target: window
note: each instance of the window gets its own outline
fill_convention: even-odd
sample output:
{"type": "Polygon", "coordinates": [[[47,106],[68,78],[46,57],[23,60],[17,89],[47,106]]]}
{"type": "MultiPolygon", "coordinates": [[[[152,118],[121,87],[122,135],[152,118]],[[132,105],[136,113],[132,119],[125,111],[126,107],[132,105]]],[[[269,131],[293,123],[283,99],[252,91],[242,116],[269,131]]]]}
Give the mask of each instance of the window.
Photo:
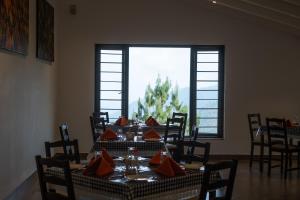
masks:
{"type": "Polygon", "coordinates": [[[124,50],[122,46],[106,45],[96,45],[96,69],[95,78],[96,82],[95,87],[95,112],[108,112],[109,114],[110,121],[115,121],[120,116],[125,115],[126,109],[126,100],[127,94],[126,90],[128,90],[126,86],[126,64],[125,66],[126,60],[124,50]]]}
{"type": "Polygon", "coordinates": [[[192,76],[191,77],[191,118],[192,124],[196,124],[199,129],[199,134],[203,137],[223,137],[223,113],[224,88],[224,46],[196,46],[192,48],[191,71],[192,76]]]}
{"type": "MultiPolygon", "coordinates": [[[[190,68],[190,77],[188,89],[185,95],[188,96],[189,102],[184,105],[188,105],[189,120],[188,125],[191,126],[196,124],[199,128],[200,137],[223,137],[224,87],[224,46],[175,46],[177,47],[168,46],[123,45],[96,45],[95,89],[95,111],[108,111],[111,121],[115,121],[120,116],[135,116],[132,111],[136,112],[136,107],[129,102],[130,99],[136,99],[132,94],[134,89],[128,87],[137,84],[132,77],[138,76],[142,73],[136,74],[138,68],[134,69],[134,64],[143,65],[140,60],[149,60],[151,46],[157,52],[161,50],[167,51],[168,49],[173,50],[177,49],[191,52],[182,54],[182,59],[186,63],[188,57],[190,68]]],[[[151,54],[152,60],[156,60],[153,56],[166,56],[169,54],[163,53],[151,54]]],[[[143,93],[143,91],[134,91],[135,95],[143,93]]],[[[154,87],[153,81],[149,81],[151,87],[154,87]]],[[[149,72],[146,78],[149,78],[149,72]]],[[[158,62],[161,59],[157,58],[158,62]]],[[[145,65],[150,63],[143,63],[145,65]]],[[[161,66],[165,66],[163,63],[161,66]]],[[[176,85],[174,81],[173,85],[176,85]]]]}

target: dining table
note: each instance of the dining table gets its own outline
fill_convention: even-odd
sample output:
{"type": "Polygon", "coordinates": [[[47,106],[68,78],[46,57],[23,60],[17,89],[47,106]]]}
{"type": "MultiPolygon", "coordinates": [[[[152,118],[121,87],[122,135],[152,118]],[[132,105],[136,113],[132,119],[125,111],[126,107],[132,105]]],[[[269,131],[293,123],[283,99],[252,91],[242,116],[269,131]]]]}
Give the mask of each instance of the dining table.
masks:
{"type": "MultiPolygon", "coordinates": [[[[199,195],[203,179],[204,167],[202,164],[189,165],[179,164],[184,169],[186,174],[170,177],[163,176],[155,172],[155,170],[158,166],[149,164],[150,159],[158,152],[163,152],[165,156],[170,156],[170,155],[163,141],[145,141],[141,139],[137,139],[128,141],[126,139],[118,137],[118,140],[108,141],[103,141],[99,140],[93,145],[92,150],[87,157],[91,157],[95,155],[100,151],[104,149],[111,155],[115,163],[115,167],[111,175],[103,177],[91,176],[83,175],[84,168],[73,169],[71,173],[76,195],[78,199],[85,200],[108,199],[120,200],[122,199],[129,200],[166,199],[185,199],[195,197],[199,195]],[[133,148],[136,150],[134,155],[137,162],[137,174],[126,174],[126,165],[124,161],[127,157],[129,148],[133,148]]],[[[54,176],[63,177],[63,171],[56,168],[49,168],[47,171],[48,174],[54,176]]],[[[212,180],[216,180],[220,178],[220,174],[216,173],[212,173],[212,180]]]]}

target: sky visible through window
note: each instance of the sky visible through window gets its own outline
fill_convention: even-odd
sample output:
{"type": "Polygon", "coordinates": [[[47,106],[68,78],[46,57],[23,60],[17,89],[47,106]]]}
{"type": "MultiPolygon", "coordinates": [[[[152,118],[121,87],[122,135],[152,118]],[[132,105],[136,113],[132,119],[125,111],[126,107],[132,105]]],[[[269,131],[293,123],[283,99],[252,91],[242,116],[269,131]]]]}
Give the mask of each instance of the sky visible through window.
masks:
{"type": "MultiPolygon", "coordinates": [[[[154,89],[158,75],[163,83],[168,77],[171,83],[171,90],[175,88],[176,84],[178,87],[178,97],[181,104],[189,108],[189,99],[190,77],[190,48],[179,48],[145,47],[131,47],[129,50],[129,102],[128,115],[130,119],[133,115],[133,113],[137,112],[138,108],[138,104],[137,104],[139,97],[142,103],[145,101],[145,92],[148,84],[154,89]]],[[[171,100],[168,100],[167,103],[168,105],[171,100]]]]}

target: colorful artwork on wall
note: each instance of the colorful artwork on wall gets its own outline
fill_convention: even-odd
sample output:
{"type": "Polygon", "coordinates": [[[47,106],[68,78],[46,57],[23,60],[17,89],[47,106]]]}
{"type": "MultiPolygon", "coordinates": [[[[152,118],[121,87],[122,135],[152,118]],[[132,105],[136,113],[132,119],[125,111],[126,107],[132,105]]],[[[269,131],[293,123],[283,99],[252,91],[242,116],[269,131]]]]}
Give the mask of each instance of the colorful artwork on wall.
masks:
{"type": "Polygon", "coordinates": [[[29,34],[29,0],[0,0],[0,48],[10,51],[26,55],[28,50],[29,34]]]}
{"type": "Polygon", "coordinates": [[[44,60],[51,62],[55,61],[54,60],[54,8],[45,0],[37,0],[37,57],[44,60]]]}

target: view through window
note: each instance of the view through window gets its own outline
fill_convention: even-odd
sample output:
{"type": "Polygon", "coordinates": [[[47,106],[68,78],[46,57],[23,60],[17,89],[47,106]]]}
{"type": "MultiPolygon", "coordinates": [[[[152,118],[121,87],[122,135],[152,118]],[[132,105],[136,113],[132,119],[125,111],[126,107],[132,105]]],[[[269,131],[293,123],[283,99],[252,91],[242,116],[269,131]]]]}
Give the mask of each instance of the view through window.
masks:
{"type": "Polygon", "coordinates": [[[165,123],[168,117],[171,117],[173,112],[179,112],[188,113],[189,111],[190,71],[190,48],[172,48],[150,47],[129,47],[129,101],[128,116],[132,118],[139,117],[137,118],[144,121],[151,115],[161,123],[165,123]]]}

